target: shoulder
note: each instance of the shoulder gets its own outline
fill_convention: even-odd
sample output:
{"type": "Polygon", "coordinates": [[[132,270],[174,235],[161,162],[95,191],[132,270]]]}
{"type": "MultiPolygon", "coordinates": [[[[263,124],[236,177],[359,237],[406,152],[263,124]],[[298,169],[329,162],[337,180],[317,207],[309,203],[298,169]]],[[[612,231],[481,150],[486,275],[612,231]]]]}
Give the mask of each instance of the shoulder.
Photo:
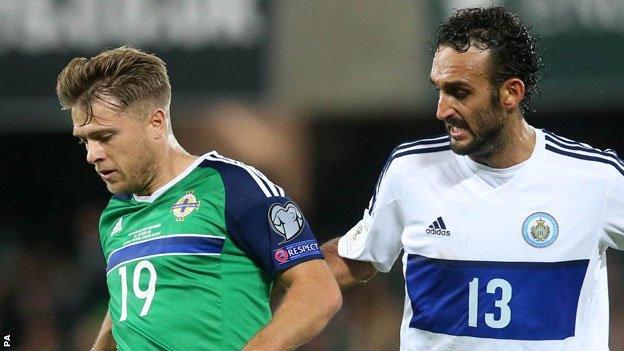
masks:
{"type": "Polygon", "coordinates": [[[450,147],[450,140],[448,134],[434,137],[401,143],[393,149],[387,161],[389,164],[398,161],[407,161],[413,164],[430,164],[446,162],[453,157],[453,154],[450,147]]]}
{"type": "Polygon", "coordinates": [[[409,168],[415,166],[419,167],[444,163],[450,162],[455,160],[450,145],[450,140],[448,135],[438,136],[401,143],[393,149],[386,161],[382,171],[382,175],[386,173],[395,171],[399,169],[409,168]]]}
{"type": "Polygon", "coordinates": [[[211,168],[218,172],[223,183],[226,205],[229,213],[242,213],[247,209],[257,204],[266,202],[273,198],[279,198],[286,197],[285,191],[279,186],[270,181],[265,175],[253,167],[239,161],[222,156],[214,151],[202,156],[203,160],[198,167],[203,168],[211,168]]]}
{"type": "Polygon", "coordinates": [[[368,208],[372,211],[379,194],[385,186],[381,184],[388,184],[387,179],[392,178],[392,174],[395,174],[401,171],[411,170],[418,168],[428,167],[432,165],[447,163],[455,160],[450,145],[450,139],[448,135],[439,136],[412,141],[401,143],[393,149],[386,161],[379,175],[371,201],[368,208]]]}
{"type": "Polygon", "coordinates": [[[603,150],[595,148],[585,143],[579,142],[556,134],[547,130],[543,130],[545,139],[545,148],[550,161],[557,162],[561,165],[572,167],[577,171],[586,170],[592,172],[606,172],[618,174],[624,177],[624,162],[617,154],[614,150],[609,149],[603,150]]]}

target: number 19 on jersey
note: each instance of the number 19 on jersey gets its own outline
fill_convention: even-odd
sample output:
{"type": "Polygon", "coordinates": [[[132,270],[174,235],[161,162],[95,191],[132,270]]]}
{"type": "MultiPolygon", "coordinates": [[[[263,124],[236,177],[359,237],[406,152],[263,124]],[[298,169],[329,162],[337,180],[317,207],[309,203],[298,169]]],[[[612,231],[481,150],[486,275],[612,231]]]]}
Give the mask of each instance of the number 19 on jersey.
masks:
{"type": "MultiPolygon", "coordinates": [[[[132,277],[132,292],[137,299],[145,300],[139,316],[143,317],[148,314],[156,292],[156,288],[157,274],[153,264],[146,260],[142,260],[135,266],[132,277]],[[140,279],[143,271],[147,271],[148,277],[148,283],[144,290],[140,285],[140,279]]],[[[119,268],[119,274],[121,281],[121,312],[119,321],[124,321],[127,319],[128,311],[128,281],[127,266],[123,266],[119,268]]]]}

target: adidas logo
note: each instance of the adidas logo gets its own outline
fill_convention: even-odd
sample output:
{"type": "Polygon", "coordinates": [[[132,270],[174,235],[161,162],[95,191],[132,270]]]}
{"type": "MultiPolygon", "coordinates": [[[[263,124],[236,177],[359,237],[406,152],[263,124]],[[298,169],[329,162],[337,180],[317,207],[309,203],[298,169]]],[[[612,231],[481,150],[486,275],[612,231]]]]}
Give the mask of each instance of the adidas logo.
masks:
{"type": "Polygon", "coordinates": [[[438,217],[426,230],[426,234],[437,235],[449,236],[451,235],[451,231],[447,229],[442,217],[438,217]]]}
{"type": "Polygon", "coordinates": [[[116,223],[112,230],[110,235],[112,236],[120,232],[121,232],[122,228],[122,221],[123,217],[120,217],[118,221],[116,223]]]}

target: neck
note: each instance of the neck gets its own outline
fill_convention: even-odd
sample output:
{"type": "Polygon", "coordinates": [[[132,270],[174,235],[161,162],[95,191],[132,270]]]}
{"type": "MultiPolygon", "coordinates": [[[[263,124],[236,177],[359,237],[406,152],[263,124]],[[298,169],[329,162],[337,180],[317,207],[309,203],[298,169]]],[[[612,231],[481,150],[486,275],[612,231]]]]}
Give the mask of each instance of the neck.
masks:
{"type": "Polygon", "coordinates": [[[536,134],[534,129],[520,116],[505,126],[498,137],[494,150],[491,154],[485,155],[470,155],[469,157],[474,161],[488,166],[494,168],[507,168],[518,164],[528,159],[531,155],[534,149],[536,141],[536,134]]]}
{"type": "Polygon", "coordinates": [[[139,195],[150,195],[186,170],[198,157],[190,154],[185,150],[176,142],[175,144],[169,143],[164,152],[156,157],[155,170],[154,177],[145,190],[143,194],[136,194],[139,195]]]}

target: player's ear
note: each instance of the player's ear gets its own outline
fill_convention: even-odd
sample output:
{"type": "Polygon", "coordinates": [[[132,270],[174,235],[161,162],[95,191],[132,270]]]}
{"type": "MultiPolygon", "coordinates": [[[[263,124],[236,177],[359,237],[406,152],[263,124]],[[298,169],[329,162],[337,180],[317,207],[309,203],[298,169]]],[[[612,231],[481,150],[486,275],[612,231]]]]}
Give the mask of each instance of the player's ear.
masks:
{"type": "Polygon", "coordinates": [[[525,86],[522,80],[518,78],[510,78],[503,83],[500,88],[500,100],[501,106],[507,110],[511,110],[517,108],[520,103],[524,97],[525,93],[525,86]]]}
{"type": "Polygon", "coordinates": [[[166,124],[167,122],[166,113],[162,108],[158,108],[151,111],[148,117],[148,121],[149,129],[154,133],[153,136],[156,139],[166,138],[166,132],[167,128],[166,124]]]}

